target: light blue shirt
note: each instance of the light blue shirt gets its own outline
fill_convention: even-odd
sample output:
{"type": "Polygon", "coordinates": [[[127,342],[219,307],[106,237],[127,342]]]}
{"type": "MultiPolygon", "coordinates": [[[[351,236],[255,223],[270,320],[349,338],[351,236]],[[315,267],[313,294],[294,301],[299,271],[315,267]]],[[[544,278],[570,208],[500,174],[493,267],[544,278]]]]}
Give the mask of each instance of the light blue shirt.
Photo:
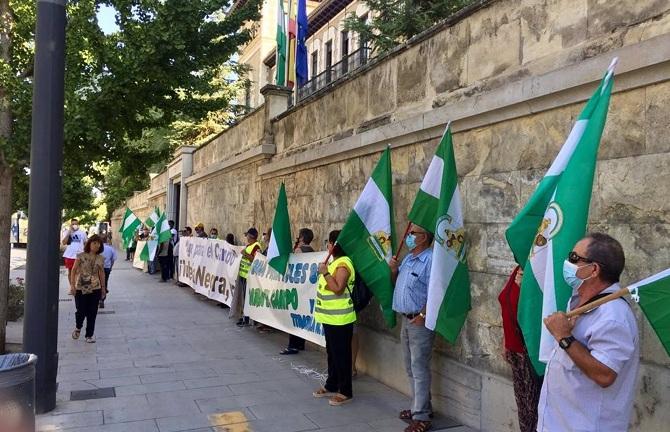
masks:
{"type": "Polygon", "coordinates": [[[418,313],[426,306],[428,286],[432,260],[432,248],[428,248],[416,256],[410,253],[402,260],[395,286],[393,301],[393,310],[399,313],[406,314],[418,313]]]}
{"type": "Polygon", "coordinates": [[[110,244],[104,244],[103,250],[101,254],[104,258],[104,268],[107,269],[113,268],[112,267],[117,258],[117,253],[114,247],[110,244]]]}
{"type": "MultiPolygon", "coordinates": [[[[623,432],[627,431],[633,406],[639,365],[639,335],[636,321],[632,309],[625,301],[618,299],[602,305],[593,310],[582,315],[577,320],[572,334],[600,362],[618,374],[614,383],[605,389],[601,387],[583,373],[575,364],[566,352],[560,348],[556,342],[547,365],[539,402],[537,431],[542,432],[623,432]]],[[[619,284],[614,284],[602,292],[610,293],[620,289],[619,284]]],[[[574,304],[574,295],[569,304],[574,304]]]]}

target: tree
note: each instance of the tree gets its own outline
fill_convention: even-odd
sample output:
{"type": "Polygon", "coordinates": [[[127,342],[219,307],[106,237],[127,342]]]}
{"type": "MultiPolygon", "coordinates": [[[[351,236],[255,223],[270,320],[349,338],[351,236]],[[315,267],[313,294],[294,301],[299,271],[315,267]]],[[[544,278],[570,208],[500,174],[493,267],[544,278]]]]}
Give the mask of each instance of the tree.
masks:
{"type": "MultiPolygon", "coordinates": [[[[249,30],[243,29],[245,22],[258,20],[261,0],[251,0],[231,11],[231,0],[77,0],[67,4],[64,159],[63,176],[64,202],[70,211],[83,211],[91,207],[93,198],[85,177],[99,183],[105,180],[95,167],[117,161],[127,175],[140,175],[170,150],[137,145],[149,129],[158,130],[185,116],[200,121],[210,112],[226,108],[231,100],[225,95],[218,96],[213,82],[221,65],[226,63],[240,46],[249,40],[249,30]],[[108,35],[103,33],[96,20],[100,5],[112,6],[117,12],[116,21],[120,31],[108,35]],[[216,95],[206,99],[201,95],[216,95]]],[[[12,206],[26,203],[27,195],[31,121],[32,69],[34,53],[35,4],[34,0],[0,0],[0,351],[4,350],[6,309],[9,277],[9,237],[12,206]]]]}
{"type": "Polygon", "coordinates": [[[399,44],[418,34],[472,2],[474,0],[364,0],[370,11],[371,18],[368,22],[352,13],[345,21],[345,28],[359,34],[361,39],[369,42],[374,53],[380,53],[388,51],[399,44]]]}

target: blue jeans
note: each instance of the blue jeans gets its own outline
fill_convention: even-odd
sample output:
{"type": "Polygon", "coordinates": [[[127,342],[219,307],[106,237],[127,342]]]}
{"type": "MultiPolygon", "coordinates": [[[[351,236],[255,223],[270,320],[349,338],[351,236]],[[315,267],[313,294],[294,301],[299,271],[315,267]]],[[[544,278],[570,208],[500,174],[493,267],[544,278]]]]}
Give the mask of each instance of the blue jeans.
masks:
{"type": "Polygon", "coordinates": [[[401,336],[401,340],[406,370],[409,379],[412,402],[411,410],[413,419],[421,421],[430,421],[430,415],[432,414],[431,393],[431,373],[430,366],[435,333],[424,326],[410,323],[406,317],[403,317],[401,336]]]}

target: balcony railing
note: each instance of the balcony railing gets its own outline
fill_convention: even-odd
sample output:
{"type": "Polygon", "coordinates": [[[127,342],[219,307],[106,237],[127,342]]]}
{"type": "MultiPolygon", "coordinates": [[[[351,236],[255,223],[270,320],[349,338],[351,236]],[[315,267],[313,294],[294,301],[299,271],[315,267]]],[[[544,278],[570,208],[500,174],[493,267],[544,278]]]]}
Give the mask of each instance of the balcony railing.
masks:
{"type": "Polygon", "coordinates": [[[363,47],[349,54],[339,62],[334,64],[307,82],[297,90],[297,99],[300,101],[315,93],[364,65],[369,61],[369,57],[371,53],[371,48],[363,47]]]}

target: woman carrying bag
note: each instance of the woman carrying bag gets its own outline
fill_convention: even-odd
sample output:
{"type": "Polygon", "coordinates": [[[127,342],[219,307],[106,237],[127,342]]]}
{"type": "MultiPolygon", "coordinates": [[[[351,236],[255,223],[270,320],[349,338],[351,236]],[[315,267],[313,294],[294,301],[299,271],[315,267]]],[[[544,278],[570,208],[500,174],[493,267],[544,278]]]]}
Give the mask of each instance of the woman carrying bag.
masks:
{"type": "Polygon", "coordinates": [[[84,247],[84,252],[78,254],[69,278],[70,286],[69,294],[75,296],[76,314],[76,327],[72,334],[73,339],[79,339],[85,318],[86,326],[85,338],[87,343],[95,343],[94,333],[97,314],[100,300],[105,300],[106,294],[104,263],[104,259],[102,255],[103,245],[101,238],[97,235],[93,235],[86,243],[84,247]]]}

